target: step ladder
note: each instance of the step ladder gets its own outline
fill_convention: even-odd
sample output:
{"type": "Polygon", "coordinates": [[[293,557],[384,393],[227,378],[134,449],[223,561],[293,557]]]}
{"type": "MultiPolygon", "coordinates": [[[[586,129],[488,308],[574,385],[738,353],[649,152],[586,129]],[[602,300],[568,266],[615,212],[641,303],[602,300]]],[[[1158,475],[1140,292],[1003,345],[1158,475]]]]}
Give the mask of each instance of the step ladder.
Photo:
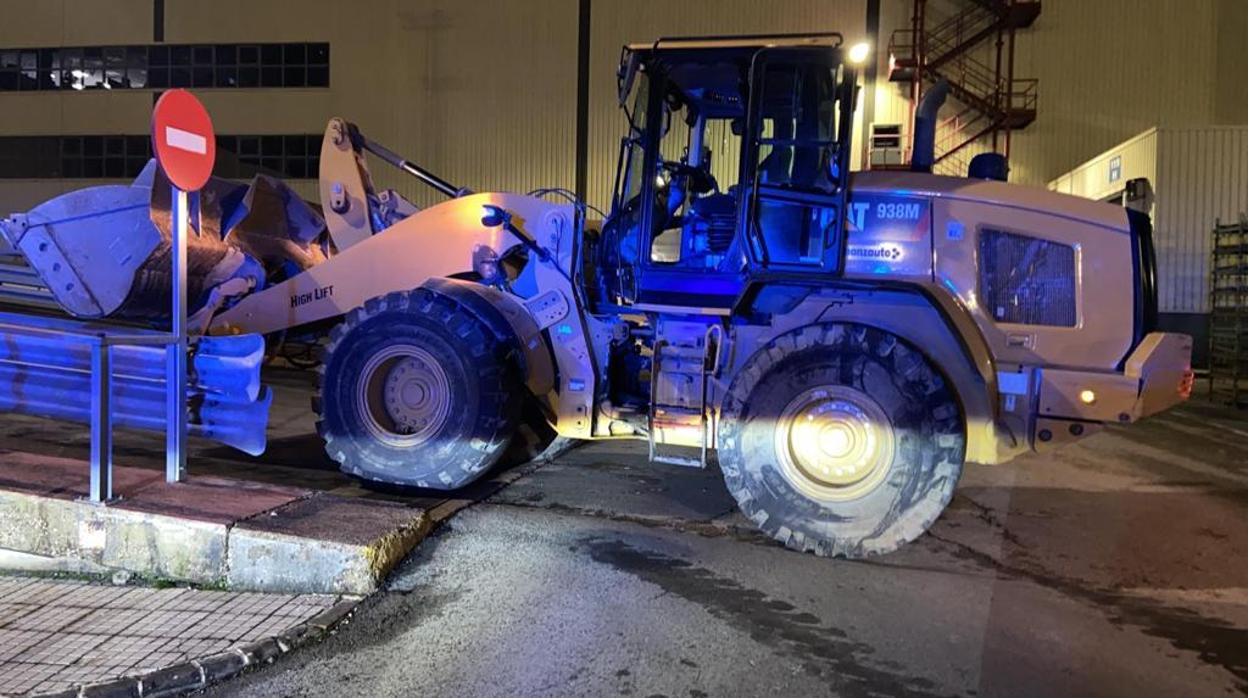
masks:
{"type": "Polygon", "coordinates": [[[710,436],[710,415],[708,409],[708,393],[710,381],[718,369],[723,331],[719,325],[711,325],[705,333],[701,347],[672,344],[664,340],[656,340],[653,349],[647,435],[650,461],[685,467],[706,468],[710,436]],[[660,453],[659,431],[696,430],[700,433],[699,458],[660,453]],[[687,389],[662,391],[682,395],[687,399],[663,403],[661,391],[663,380],[675,385],[683,383],[687,389]]]}

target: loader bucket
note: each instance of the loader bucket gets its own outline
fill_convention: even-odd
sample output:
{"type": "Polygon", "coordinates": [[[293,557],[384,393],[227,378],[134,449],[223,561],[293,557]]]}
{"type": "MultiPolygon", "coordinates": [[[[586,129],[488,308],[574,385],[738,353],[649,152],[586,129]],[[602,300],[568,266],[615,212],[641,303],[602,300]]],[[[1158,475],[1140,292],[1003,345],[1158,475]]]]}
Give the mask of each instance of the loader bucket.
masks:
{"type": "MultiPolygon", "coordinates": [[[[22,256],[62,308],[75,317],[134,320],[167,326],[171,291],[171,194],[168,182],[152,160],[132,184],[90,187],[58,196],[23,214],[0,220],[0,236],[22,256]]],[[[187,301],[191,314],[203,306],[212,289],[232,279],[243,278],[254,292],[276,274],[303,271],[327,258],[323,217],[282,182],[262,175],[245,184],[213,177],[192,199],[191,229],[187,242],[187,301]]]]}
{"type": "Polygon", "coordinates": [[[77,190],[47,201],[23,216],[15,216],[0,223],[0,231],[12,247],[23,255],[30,267],[35,270],[62,308],[77,317],[94,318],[108,316],[124,302],[139,269],[160,243],[162,237],[151,223],[149,213],[150,189],[137,186],[109,185],[77,190]]]}

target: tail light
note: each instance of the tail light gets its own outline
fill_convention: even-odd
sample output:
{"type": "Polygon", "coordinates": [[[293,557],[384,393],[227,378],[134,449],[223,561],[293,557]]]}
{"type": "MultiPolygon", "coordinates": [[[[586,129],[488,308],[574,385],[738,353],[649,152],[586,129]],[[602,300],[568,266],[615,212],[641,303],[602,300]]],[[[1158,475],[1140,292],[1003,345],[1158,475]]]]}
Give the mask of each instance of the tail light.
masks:
{"type": "Polygon", "coordinates": [[[1178,392],[1184,400],[1190,399],[1191,395],[1193,391],[1195,375],[1194,371],[1190,367],[1184,371],[1178,386],[1178,392]]]}

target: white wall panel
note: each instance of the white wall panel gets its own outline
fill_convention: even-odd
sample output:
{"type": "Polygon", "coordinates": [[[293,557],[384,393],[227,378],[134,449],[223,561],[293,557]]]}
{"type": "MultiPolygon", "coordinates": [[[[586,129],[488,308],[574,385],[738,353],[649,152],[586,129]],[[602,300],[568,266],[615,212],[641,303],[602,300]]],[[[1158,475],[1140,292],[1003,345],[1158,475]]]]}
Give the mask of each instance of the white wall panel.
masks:
{"type": "Polygon", "coordinates": [[[1144,177],[1155,184],[1157,180],[1158,129],[1150,129],[1110,149],[1109,149],[1049,183],[1049,189],[1096,200],[1102,200],[1120,191],[1128,180],[1144,177]],[[1111,176],[1111,167],[1118,160],[1118,172],[1116,180],[1111,176]]]}
{"type": "Polygon", "coordinates": [[[1154,231],[1158,262],[1158,288],[1160,311],[1170,313],[1208,313],[1210,232],[1217,220],[1231,221],[1248,212],[1248,126],[1207,126],[1201,127],[1152,129],[1106,151],[1048,183],[1051,189],[1099,200],[1119,191],[1128,179],[1146,176],[1155,188],[1154,231]],[[1122,176],[1117,182],[1108,181],[1109,163],[1116,156],[1122,159],[1122,176]]]}
{"type": "Polygon", "coordinates": [[[1159,280],[1160,303],[1162,312],[1209,312],[1209,271],[1211,230],[1217,220],[1232,221],[1248,212],[1248,126],[1177,129],[1164,129],[1159,132],[1156,219],[1159,267],[1166,270],[1159,280]]]}

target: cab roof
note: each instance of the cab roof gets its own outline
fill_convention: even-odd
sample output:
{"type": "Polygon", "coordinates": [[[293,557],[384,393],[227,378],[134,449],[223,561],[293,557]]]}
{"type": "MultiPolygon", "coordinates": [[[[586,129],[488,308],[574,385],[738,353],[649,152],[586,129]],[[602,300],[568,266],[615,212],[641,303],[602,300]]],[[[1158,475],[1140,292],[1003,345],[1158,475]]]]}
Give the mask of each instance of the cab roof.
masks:
{"type": "Polygon", "coordinates": [[[668,53],[698,51],[712,53],[718,50],[726,54],[751,55],[762,48],[783,47],[824,46],[831,48],[839,48],[843,43],[843,36],[837,32],[815,33],[678,37],[663,37],[651,43],[634,43],[623,46],[625,53],[635,54],[643,58],[653,57],[668,53]]]}
{"type": "Polygon", "coordinates": [[[641,65],[662,69],[671,81],[669,88],[679,93],[683,101],[697,105],[699,111],[709,118],[727,118],[740,116],[743,109],[742,78],[756,53],[764,48],[822,47],[837,51],[843,42],[842,34],[834,32],[818,33],[684,37],[665,37],[650,43],[625,44],[621,55],[619,77],[619,100],[624,104],[631,86],[632,76],[641,65]]]}

